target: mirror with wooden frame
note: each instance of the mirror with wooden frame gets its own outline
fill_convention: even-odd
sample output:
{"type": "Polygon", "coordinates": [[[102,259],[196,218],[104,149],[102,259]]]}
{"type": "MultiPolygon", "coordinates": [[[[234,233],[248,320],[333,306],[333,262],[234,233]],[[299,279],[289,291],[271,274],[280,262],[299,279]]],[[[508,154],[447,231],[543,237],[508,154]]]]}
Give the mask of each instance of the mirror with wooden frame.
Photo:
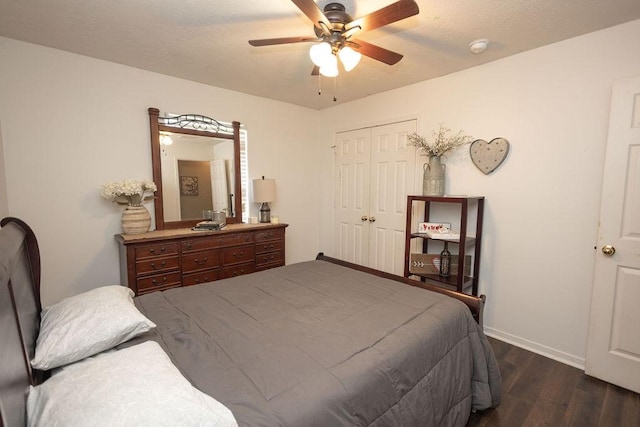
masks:
{"type": "Polygon", "coordinates": [[[156,230],[191,227],[204,219],[203,211],[225,211],[228,223],[242,222],[242,201],[240,171],[240,123],[235,121],[229,126],[206,116],[191,114],[161,117],[158,108],[149,108],[153,172],[153,179],[157,187],[155,203],[156,230]]]}

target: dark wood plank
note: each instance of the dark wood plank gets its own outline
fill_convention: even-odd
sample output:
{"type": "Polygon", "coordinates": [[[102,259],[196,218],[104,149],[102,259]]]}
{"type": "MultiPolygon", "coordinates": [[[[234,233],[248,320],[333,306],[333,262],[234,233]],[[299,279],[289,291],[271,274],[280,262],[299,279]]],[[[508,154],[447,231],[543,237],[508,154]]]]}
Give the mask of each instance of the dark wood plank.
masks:
{"type": "Polygon", "coordinates": [[[499,407],[471,414],[467,427],[502,426],[593,426],[597,427],[640,426],[640,395],[586,375],[583,371],[570,366],[489,337],[490,342],[499,365],[503,379],[503,398],[499,407]]]}
{"type": "Polygon", "coordinates": [[[640,425],[640,395],[608,383],[606,391],[605,397],[599,422],[599,426],[629,426],[640,425]]]}

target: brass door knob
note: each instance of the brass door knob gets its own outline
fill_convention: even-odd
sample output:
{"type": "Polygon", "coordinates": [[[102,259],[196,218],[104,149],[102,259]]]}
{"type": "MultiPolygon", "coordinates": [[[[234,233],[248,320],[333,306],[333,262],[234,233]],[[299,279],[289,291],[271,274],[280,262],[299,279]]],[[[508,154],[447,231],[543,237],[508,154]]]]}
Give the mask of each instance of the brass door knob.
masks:
{"type": "Polygon", "coordinates": [[[601,250],[602,250],[603,254],[607,255],[605,256],[610,256],[614,255],[616,250],[614,249],[616,248],[611,245],[607,245],[603,246],[601,250]]]}
{"type": "Polygon", "coordinates": [[[366,216],[362,216],[361,219],[361,221],[367,221],[368,219],[368,217],[366,216]]]}
{"type": "Polygon", "coordinates": [[[369,222],[375,222],[376,220],[376,218],[374,217],[370,217],[369,220],[369,222]]]}

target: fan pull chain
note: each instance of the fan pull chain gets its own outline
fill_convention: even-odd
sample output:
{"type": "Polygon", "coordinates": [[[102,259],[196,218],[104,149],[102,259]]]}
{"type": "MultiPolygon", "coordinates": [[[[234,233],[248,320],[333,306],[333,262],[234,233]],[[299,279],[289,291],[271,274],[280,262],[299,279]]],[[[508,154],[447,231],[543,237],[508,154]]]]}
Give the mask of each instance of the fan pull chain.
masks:
{"type": "Polygon", "coordinates": [[[337,100],[336,94],[337,82],[337,77],[334,77],[334,92],[333,101],[336,102],[337,100]]]}
{"type": "Polygon", "coordinates": [[[322,88],[321,86],[322,78],[321,74],[318,74],[318,95],[321,95],[322,93],[322,88]]]}

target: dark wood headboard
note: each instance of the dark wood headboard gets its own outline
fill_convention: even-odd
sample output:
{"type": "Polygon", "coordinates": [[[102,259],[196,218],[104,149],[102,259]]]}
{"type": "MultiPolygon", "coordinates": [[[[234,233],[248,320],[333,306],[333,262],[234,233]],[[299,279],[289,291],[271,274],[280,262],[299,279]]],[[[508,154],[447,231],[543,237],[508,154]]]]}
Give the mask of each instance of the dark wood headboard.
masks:
{"type": "Polygon", "coordinates": [[[8,426],[26,426],[26,394],[30,385],[36,385],[42,381],[42,373],[31,369],[30,360],[34,357],[36,339],[39,331],[41,307],[40,296],[40,259],[38,243],[32,229],[21,220],[14,218],[5,218],[0,223],[0,343],[0,399],[0,409],[4,418],[3,422],[8,426]]]}

